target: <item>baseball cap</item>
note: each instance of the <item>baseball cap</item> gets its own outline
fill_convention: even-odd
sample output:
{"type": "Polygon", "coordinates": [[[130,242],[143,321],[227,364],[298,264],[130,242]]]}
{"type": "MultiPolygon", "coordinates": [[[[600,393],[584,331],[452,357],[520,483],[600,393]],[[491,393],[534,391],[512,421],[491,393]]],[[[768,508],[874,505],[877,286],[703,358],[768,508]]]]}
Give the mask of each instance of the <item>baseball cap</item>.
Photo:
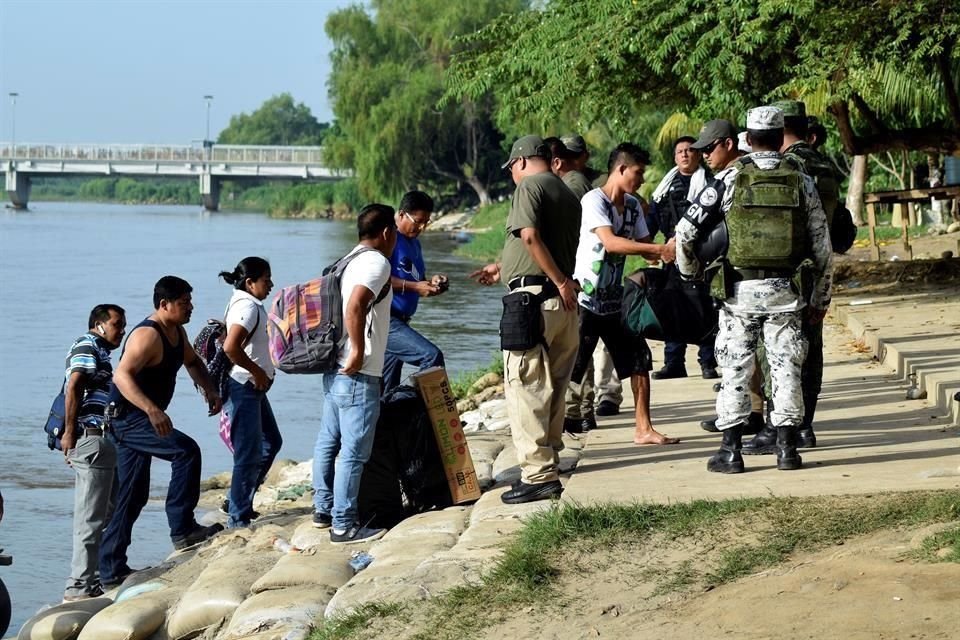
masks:
{"type": "Polygon", "coordinates": [[[708,121],[701,129],[697,140],[690,147],[697,150],[702,150],[707,147],[714,141],[721,138],[726,138],[737,139],[737,131],[735,126],[730,121],[722,119],[708,121]]]}
{"type": "Polygon", "coordinates": [[[805,104],[801,101],[793,100],[782,100],[772,103],[770,106],[780,109],[783,113],[784,118],[791,117],[806,118],[805,104]]]}
{"type": "Polygon", "coordinates": [[[784,126],[783,113],[779,108],[772,106],[760,106],[748,110],[747,115],[747,129],[760,131],[782,129],[784,126]]]}
{"type": "Polygon", "coordinates": [[[587,150],[587,146],[583,137],[577,134],[567,134],[560,137],[561,141],[567,149],[577,155],[581,154],[587,150]]]}
{"type": "Polygon", "coordinates": [[[536,135],[527,135],[516,140],[513,145],[507,161],[500,167],[505,170],[512,161],[519,158],[532,157],[541,157],[549,160],[552,157],[550,149],[541,137],[536,135]]]}

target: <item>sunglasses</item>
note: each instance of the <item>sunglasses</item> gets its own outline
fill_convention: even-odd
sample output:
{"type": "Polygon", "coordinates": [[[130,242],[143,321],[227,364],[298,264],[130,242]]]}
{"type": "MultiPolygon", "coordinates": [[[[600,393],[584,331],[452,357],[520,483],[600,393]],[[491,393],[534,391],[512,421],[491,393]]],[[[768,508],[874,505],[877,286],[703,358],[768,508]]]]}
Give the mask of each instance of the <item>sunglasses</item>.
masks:
{"type": "Polygon", "coordinates": [[[708,145],[702,149],[702,154],[707,155],[711,154],[719,144],[726,140],[731,138],[719,138],[708,145]]]}

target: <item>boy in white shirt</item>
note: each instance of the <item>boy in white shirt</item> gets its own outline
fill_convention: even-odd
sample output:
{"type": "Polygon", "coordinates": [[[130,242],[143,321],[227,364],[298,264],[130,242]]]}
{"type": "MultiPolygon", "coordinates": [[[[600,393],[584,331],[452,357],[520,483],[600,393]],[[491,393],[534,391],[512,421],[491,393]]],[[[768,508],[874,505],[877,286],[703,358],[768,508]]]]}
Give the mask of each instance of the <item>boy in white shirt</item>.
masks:
{"type": "Polygon", "coordinates": [[[634,443],[640,445],[675,444],[678,439],[669,438],[653,429],[649,411],[651,352],[644,339],[629,335],[621,325],[620,317],[625,259],[625,255],[641,255],[649,259],[673,262],[675,255],[672,244],[663,245],[651,244],[640,202],[634,195],[644,181],[643,174],[650,160],[647,152],[635,144],[623,142],[610,153],[608,164],[608,177],[604,185],[587,193],[581,200],[582,216],[574,277],[582,287],[578,299],[581,307],[579,325],[580,347],[571,378],[572,384],[579,384],[599,340],[603,340],[613,359],[619,379],[630,379],[636,402],[636,422],[634,443]]]}
{"type": "Polygon", "coordinates": [[[378,539],[385,533],[385,529],[372,529],[358,522],[357,501],[362,470],[370,455],[380,408],[380,390],[389,325],[392,294],[390,287],[391,266],[389,260],[397,241],[397,229],[393,208],[382,204],[371,204],[363,208],[358,218],[359,244],[347,255],[354,256],[344,271],[341,282],[344,328],[347,337],[338,357],[339,372],[323,374],[324,404],[320,430],[315,447],[313,472],[314,498],[314,527],[323,528],[332,526],[330,537],[333,544],[348,544],[378,539]]]}

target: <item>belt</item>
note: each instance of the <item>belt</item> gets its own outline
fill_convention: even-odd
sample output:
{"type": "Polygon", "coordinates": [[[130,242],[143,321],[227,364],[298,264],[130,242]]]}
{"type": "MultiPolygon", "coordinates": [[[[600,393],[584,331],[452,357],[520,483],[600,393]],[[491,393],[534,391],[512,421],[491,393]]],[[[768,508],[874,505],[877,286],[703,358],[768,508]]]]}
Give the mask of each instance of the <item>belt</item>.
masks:
{"type": "Polygon", "coordinates": [[[734,271],[739,275],[742,280],[759,280],[777,278],[793,278],[795,270],[777,269],[764,269],[734,268],[734,271]]]}
{"type": "Polygon", "coordinates": [[[409,324],[409,323],[413,316],[403,314],[396,312],[391,309],[391,317],[396,318],[400,320],[405,323],[409,324]]]}
{"type": "Polygon", "coordinates": [[[105,427],[83,427],[83,436],[92,436],[103,437],[105,433],[106,429],[105,427]]]}
{"type": "Polygon", "coordinates": [[[511,292],[521,287],[542,286],[541,299],[546,300],[555,297],[559,295],[559,291],[556,286],[546,275],[542,276],[522,276],[516,277],[509,281],[508,288],[511,292]]]}

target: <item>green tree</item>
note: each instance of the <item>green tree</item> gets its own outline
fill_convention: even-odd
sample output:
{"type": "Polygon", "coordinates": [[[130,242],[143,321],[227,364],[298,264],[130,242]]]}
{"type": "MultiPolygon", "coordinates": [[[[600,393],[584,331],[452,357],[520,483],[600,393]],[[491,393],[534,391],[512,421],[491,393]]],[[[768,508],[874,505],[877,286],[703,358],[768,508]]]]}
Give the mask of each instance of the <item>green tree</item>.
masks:
{"type": "Polygon", "coordinates": [[[746,108],[786,96],[807,100],[809,112],[832,115],[845,150],[852,155],[897,149],[949,152],[960,148],[960,50],[956,45],[960,30],[960,15],[954,0],[835,0],[828,2],[809,0],[549,0],[539,8],[493,22],[477,33],[465,36],[448,72],[448,97],[455,100],[497,93],[496,122],[502,124],[533,118],[545,123],[565,112],[576,111],[585,122],[606,119],[627,131],[640,114],[659,110],[692,120],[726,117],[742,123],[746,108]]]}
{"type": "Polygon", "coordinates": [[[463,47],[455,44],[453,37],[478,30],[499,14],[514,14],[527,6],[526,0],[476,0],[468,4],[436,0],[372,0],[369,12],[358,6],[336,11],[327,18],[326,31],[334,44],[333,69],[327,84],[339,128],[327,141],[328,157],[337,165],[356,169],[362,192],[369,197],[394,196],[411,187],[453,182],[468,184],[483,205],[489,202],[488,185],[500,176],[502,134],[492,124],[493,97],[482,91],[437,105],[444,92],[443,78],[451,56],[463,47]]]}
{"type": "Polygon", "coordinates": [[[232,116],[228,125],[219,135],[217,141],[222,144],[318,146],[323,143],[325,135],[330,128],[330,124],[318,122],[307,106],[302,103],[296,103],[290,93],[282,93],[265,101],[261,107],[249,114],[243,113],[232,116]]]}

